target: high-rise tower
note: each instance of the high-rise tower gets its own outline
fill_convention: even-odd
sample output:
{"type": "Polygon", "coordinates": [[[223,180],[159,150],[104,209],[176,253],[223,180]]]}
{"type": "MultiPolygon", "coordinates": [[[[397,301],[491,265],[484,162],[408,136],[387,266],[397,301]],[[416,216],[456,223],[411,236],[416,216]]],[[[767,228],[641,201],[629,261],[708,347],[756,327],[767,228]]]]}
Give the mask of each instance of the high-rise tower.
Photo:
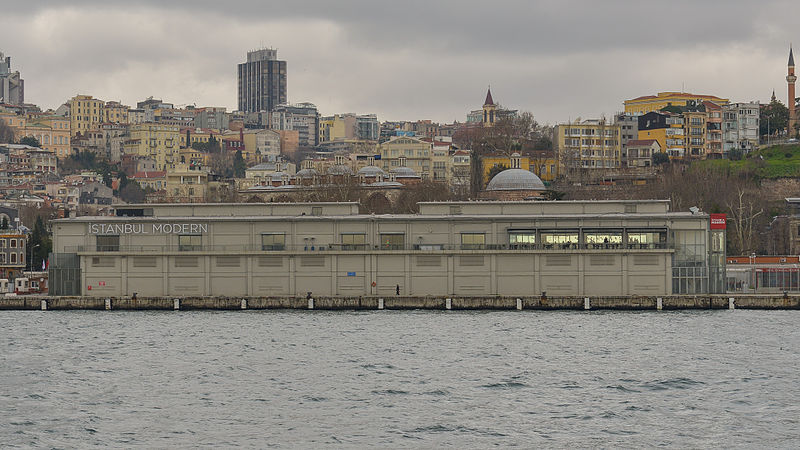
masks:
{"type": "Polygon", "coordinates": [[[17,71],[11,72],[11,58],[6,56],[0,51],[0,103],[5,103],[9,104],[20,105],[24,103],[24,80],[20,78],[20,73],[17,71]]]}
{"type": "Polygon", "coordinates": [[[280,104],[287,102],[287,82],[286,61],[277,61],[277,49],[263,49],[247,52],[247,62],[238,65],[238,110],[248,112],[270,111],[280,104]]]}
{"type": "Polygon", "coordinates": [[[797,120],[795,106],[795,83],[797,79],[795,75],[795,67],[792,49],[790,46],[790,51],[788,63],[788,74],[786,78],[788,85],[788,102],[787,106],[789,111],[789,115],[788,128],[787,132],[790,137],[794,137],[797,133],[797,120]]]}

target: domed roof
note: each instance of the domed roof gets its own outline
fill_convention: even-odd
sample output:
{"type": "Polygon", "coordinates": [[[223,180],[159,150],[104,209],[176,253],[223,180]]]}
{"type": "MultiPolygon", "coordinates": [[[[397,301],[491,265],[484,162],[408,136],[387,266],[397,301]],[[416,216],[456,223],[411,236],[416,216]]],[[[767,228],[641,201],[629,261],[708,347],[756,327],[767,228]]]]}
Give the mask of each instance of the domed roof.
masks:
{"type": "Polygon", "coordinates": [[[494,176],[487,186],[486,191],[525,190],[547,190],[540,178],[531,172],[521,169],[507,169],[494,176]]]}
{"type": "Polygon", "coordinates": [[[389,173],[393,173],[397,177],[419,177],[417,173],[412,169],[408,167],[396,167],[398,168],[391,169],[389,173]]]}
{"type": "Polygon", "coordinates": [[[327,173],[330,175],[352,175],[352,171],[349,166],[339,164],[338,165],[334,165],[327,169],[327,173]]]}
{"type": "Polygon", "coordinates": [[[308,168],[300,170],[295,175],[299,178],[312,178],[319,175],[318,171],[312,168],[308,168]]]}
{"type": "Polygon", "coordinates": [[[284,172],[279,171],[271,174],[271,180],[274,181],[281,181],[284,175],[285,176],[289,176],[289,174],[284,172]]]}
{"type": "Polygon", "coordinates": [[[377,176],[386,176],[386,174],[383,170],[376,166],[365,166],[358,171],[356,175],[363,176],[368,176],[372,177],[377,176]]]}

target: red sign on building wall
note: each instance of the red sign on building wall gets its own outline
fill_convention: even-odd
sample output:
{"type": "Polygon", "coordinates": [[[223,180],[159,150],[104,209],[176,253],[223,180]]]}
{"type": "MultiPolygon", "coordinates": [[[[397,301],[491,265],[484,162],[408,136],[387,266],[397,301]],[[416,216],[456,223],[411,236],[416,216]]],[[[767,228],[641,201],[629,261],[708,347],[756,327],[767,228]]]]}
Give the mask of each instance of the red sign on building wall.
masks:
{"type": "Polygon", "coordinates": [[[710,214],[710,229],[715,230],[722,230],[726,229],[726,214],[710,214]]]}

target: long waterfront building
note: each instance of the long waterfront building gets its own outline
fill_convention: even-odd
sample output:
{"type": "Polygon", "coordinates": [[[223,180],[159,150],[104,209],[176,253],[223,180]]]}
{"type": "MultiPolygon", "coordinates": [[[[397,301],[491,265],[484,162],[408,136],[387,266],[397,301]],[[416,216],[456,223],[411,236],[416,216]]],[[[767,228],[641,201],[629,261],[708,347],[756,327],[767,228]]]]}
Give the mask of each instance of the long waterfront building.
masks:
{"type": "Polygon", "coordinates": [[[724,230],[712,230],[709,215],[698,212],[671,212],[667,200],[639,201],[435,202],[420,203],[418,215],[359,215],[357,203],[218,204],[149,204],[116,206],[115,216],[79,217],[54,220],[54,253],[50,260],[51,293],[59,295],[114,296],[298,296],[334,296],[397,295],[423,296],[568,295],[605,296],[720,292],[724,287],[724,230]]]}

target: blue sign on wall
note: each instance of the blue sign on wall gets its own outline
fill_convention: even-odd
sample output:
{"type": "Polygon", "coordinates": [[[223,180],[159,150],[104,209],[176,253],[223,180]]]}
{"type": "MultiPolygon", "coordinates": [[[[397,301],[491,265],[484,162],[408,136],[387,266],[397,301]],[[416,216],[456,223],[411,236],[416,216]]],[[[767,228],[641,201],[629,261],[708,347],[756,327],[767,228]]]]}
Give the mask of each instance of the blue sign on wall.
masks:
{"type": "Polygon", "coordinates": [[[350,277],[354,277],[356,276],[356,272],[347,272],[347,276],[350,277]]]}

